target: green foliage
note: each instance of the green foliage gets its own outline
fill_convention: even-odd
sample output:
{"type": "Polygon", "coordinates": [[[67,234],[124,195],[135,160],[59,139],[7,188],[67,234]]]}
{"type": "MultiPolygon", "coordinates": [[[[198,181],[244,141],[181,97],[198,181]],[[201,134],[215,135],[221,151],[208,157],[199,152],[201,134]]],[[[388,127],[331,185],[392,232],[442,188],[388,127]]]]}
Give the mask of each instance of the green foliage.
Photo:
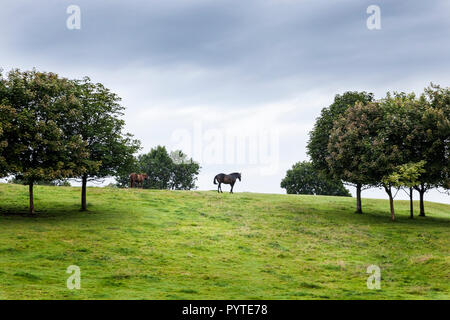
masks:
{"type": "Polygon", "coordinates": [[[409,137],[410,146],[413,150],[412,161],[426,160],[424,171],[421,175],[419,180],[424,190],[436,187],[443,187],[448,189],[449,183],[450,161],[449,157],[450,151],[450,91],[449,87],[443,88],[437,85],[431,84],[421,96],[416,104],[412,106],[413,110],[412,113],[415,114],[415,126],[409,137]]]}
{"type": "MultiPolygon", "coordinates": [[[[397,164],[420,163],[422,160],[424,164],[414,188],[419,192],[421,201],[420,206],[420,215],[425,216],[423,200],[424,193],[429,189],[444,185],[448,177],[450,133],[449,90],[440,88],[439,86],[432,85],[425,89],[425,93],[418,97],[413,94],[396,93],[388,95],[381,103],[386,107],[391,119],[383,130],[387,136],[385,140],[387,145],[395,145],[402,158],[398,157],[397,164]],[[397,126],[392,125],[391,122],[396,122],[397,126]]],[[[391,173],[396,172],[394,167],[391,173]]],[[[393,186],[390,182],[388,186],[393,186]]]]}
{"type": "Polygon", "coordinates": [[[92,83],[88,76],[81,80],[74,81],[77,90],[76,95],[79,105],[79,119],[75,124],[73,130],[75,134],[79,134],[87,144],[87,148],[89,152],[89,158],[86,162],[87,171],[86,176],[93,179],[116,175],[121,171],[128,172],[134,163],[133,154],[139,150],[140,146],[140,142],[127,133],[123,133],[125,122],[120,118],[123,114],[124,107],[120,105],[120,98],[100,83],[92,83]]]}
{"type": "Polygon", "coordinates": [[[421,161],[417,163],[408,163],[401,165],[397,166],[391,174],[387,176],[382,178],[382,184],[390,184],[397,188],[405,187],[412,188],[420,183],[420,177],[425,171],[423,168],[426,162],[425,161],[421,161]]]}
{"type": "Polygon", "coordinates": [[[172,170],[172,174],[170,182],[170,189],[177,190],[190,190],[196,188],[195,182],[200,171],[200,166],[198,163],[194,162],[192,158],[188,159],[186,154],[184,154],[181,150],[177,150],[170,153],[170,157],[173,161],[172,170]]]}
{"type": "Polygon", "coordinates": [[[348,109],[345,115],[336,122],[330,137],[329,149],[330,155],[327,160],[331,168],[337,172],[336,176],[340,176],[344,181],[362,181],[371,185],[381,184],[389,195],[391,207],[391,219],[395,220],[392,189],[392,184],[385,179],[392,174],[396,168],[404,163],[406,155],[402,149],[402,139],[405,127],[403,109],[397,108],[390,104],[374,102],[366,105],[359,103],[348,109]]]}
{"type": "MultiPolygon", "coordinates": [[[[354,171],[353,174],[348,174],[351,170],[358,170],[357,159],[351,164],[354,166],[346,168],[345,174],[342,170],[342,167],[333,167],[328,159],[334,157],[330,153],[328,147],[330,143],[330,138],[335,122],[346,113],[348,109],[358,103],[365,105],[373,101],[373,94],[365,92],[348,91],[341,95],[336,95],[333,104],[326,108],[322,109],[321,116],[317,119],[314,127],[310,134],[310,138],[307,147],[307,151],[312,161],[313,167],[322,174],[333,180],[345,181],[348,184],[354,184],[356,187],[356,213],[362,213],[361,202],[361,191],[368,182],[360,172],[354,171]]],[[[338,162],[333,162],[334,165],[338,162]]]]}
{"type": "Polygon", "coordinates": [[[7,176],[10,170],[10,167],[8,163],[5,151],[8,146],[8,135],[11,130],[12,120],[15,116],[14,109],[10,107],[0,105],[0,177],[3,177],[7,176]]]}
{"type": "MultiPolygon", "coordinates": [[[[450,130],[445,94],[445,90],[428,88],[428,98],[425,94],[417,98],[414,93],[409,94],[401,93],[387,94],[386,98],[381,101],[364,105],[359,103],[352,107],[334,123],[328,146],[329,154],[327,161],[334,175],[346,181],[355,181],[359,180],[372,185],[380,184],[384,187],[390,198],[392,198],[392,188],[404,186],[414,187],[421,192],[421,197],[426,190],[443,182],[447,173],[450,130]]],[[[393,201],[391,201],[391,214],[394,219],[393,201]]],[[[421,216],[423,211],[421,204],[421,216]]]]}
{"type": "Polygon", "coordinates": [[[291,169],[287,171],[286,176],[281,183],[281,187],[285,189],[288,194],[300,194],[321,195],[352,196],[349,192],[339,180],[332,180],[321,174],[316,170],[310,162],[305,161],[303,162],[299,162],[293,165],[291,169]]]}
{"type": "Polygon", "coordinates": [[[140,169],[139,172],[146,173],[149,177],[144,184],[144,188],[153,189],[169,189],[173,170],[173,162],[168,153],[166,147],[162,146],[157,146],[156,148],[152,148],[149,153],[138,156],[138,164],[140,169]]]}
{"type": "Polygon", "coordinates": [[[358,103],[348,109],[335,123],[330,135],[328,146],[328,155],[326,159],[333,176],[342,180],[357,183],[376,185],[384,174],[385,170],[390,170],[385,165],[386,156],[379,147],[383,140],[377,140],[378,134],[383,128],[385,124],[383,120],[385,115],[383,108],[381,108],[379,103],[372,102],[368,104],[358,103]],[[374,162],[383,163],[383,165],[378,165],[374,162]],[[379,153],[374,153],[376,147],[379,153]]]}
{"type": "Polygon", "coordinates": [[[116,175],[114,177],[116,181],[116,186],[120,188],[125,188],[129,187],[130,183],[130,177],[129,177],[131,173],[140,173],[140,169],[139,165],[138,158],[134,156],[127,167],[127,170],[122,170],[118,171],[116,175]]]}
{"type": "Polygon", "coordinates": [[[8,173],[8,164],[5,157],[4,150],[8,145],[8,141],[7,137],[5,133],[11,125],[11,120],[14,116],[13,110],[9,107],[2,105],[7,103],[6,99],[7,95],[6,94],[7,90],[6,85],[6,79],[4,79],[0,68],[0,178],[6,176],[8,173]]]}
{"type": "Polygon", "coordinates": [[[3,153],[3,149],[7,146],[7,141],[3,135],[3,131],[2,126],[3,126],[0,122],[0,177],[3,177],[7,175],[8,171],[8,166],[6,160],[6,159],[3,153]]]}
{"type": "MultiPolygon", "coordinates": [[[[320,117],[316,119],[316,122],[313,129],[310,133],[310,138],[307,147],[307,151],[312,161],[313,166],[324,174],[329,175],[336,175],[336,170],[330,171],[330,165],[327,159],[329,156],[329,152],[328,148],[330,136],[334,126],[334,122],[344,115],[348,108],[352,107],[357,103],[361,103],[364,105],[372,101],[373,101],[373,94],[365,92],[348,91],[341,95],[336,95],[333,103],[328,107],[322,109],[320,117]]],[[[359,182],[357,181],[346,180],[349,182],[359,182]]]]}
{"type": "Polygon", "coordinates": [[[133,172],[138,173],[146,173],[148,177],[143,186],[146,189],[160,189],[187,190],[196,189],[195,183],[200,170],[200,165],[192,159],[188,159],[186,154],[179,150],[173,151],[169,154],[165,146],[158,146],[146,154],[140,155],[133,162],[129,171],[124,171],[116,177],[118,187],[129,187],[129,174],[133,172]]]}
{"type": "Polygon", "coordinates": [[[127,171],[134,160],[133,154],[139,149],[139,142],[132,139],[131,135],[123,133],[124,121],[120,119],[124,108],[119,104],[120,98],[101,84],[93,84],[87,77],[82,80],[69,80],[52,73],[45,73],[34,71],[21,72],[13,69],[6,80],[0,75],[0,176],[11,174],[17,179],[30,185],[30,212],[33,211],[33,200],[32,185],[38,183],[54,183],[50,181],[78,177],[82,177],[82,208],[86,210],[86,184],[88,179],[94,179],[119,174],[120,170],[127,171]]]}
{"type": "Polygon", "coordinates": [[[36,181],[61,179],[79,175],[87,171],[84,162],[89,155],[81,136],[70,131],[72,124],[76,122],[79,115],[77,101],[74,94],[75,88],[72,82],[55,74],[32,71],[21,72],[13,69],[8,75],[8,79],[2,80],[6,88],[0,97],[2,112],[1,120],[3,134],[6,138],[6,143],[3,143],[3,158],[8,165],[8,173],[15,175],[19,179],[32,183],[36,181]]]}

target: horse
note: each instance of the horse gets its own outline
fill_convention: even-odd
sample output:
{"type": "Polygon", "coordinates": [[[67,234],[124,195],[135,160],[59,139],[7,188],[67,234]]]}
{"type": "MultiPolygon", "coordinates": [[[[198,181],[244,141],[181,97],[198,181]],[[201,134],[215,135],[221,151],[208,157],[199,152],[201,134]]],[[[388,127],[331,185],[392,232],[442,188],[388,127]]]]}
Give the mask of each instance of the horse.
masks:
{"type": "Polygon", "coordinates": [[[130,188],[133,188],[136,184],[137,182],[137,187],[143,188],[144,182],[144,181],[148,179],[148,175],[146,174],[141,174],[131,173],[130,176],[130,188]]]}
{"type": "Polygon", "coordinates": [[[236,181],[238,178],[240,182],[241,180],[241,173],[232,173],[227,175],[223,173],[222,173],[215,175],[213,182],[215,185],[217,181],[218,183],[218,193],[223,192],[221,188],[221,185],[222,183],[231,185],[231,188],[230,193],[233,193],[233,188],[236,181]]]}

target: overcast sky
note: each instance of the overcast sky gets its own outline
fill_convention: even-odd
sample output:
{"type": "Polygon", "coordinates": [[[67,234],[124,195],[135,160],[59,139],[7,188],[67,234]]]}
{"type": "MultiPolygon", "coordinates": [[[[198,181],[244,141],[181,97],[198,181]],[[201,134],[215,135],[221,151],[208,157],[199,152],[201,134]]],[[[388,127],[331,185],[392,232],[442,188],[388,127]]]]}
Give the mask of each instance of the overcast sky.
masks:
{"type": "MultiPolygon", "coordinates": [[[[0,67],[7,71],[12,68],[52,71],[69,78],[88,76],[94,81],[102,83],[121,96],[126,110],[127,130],[141,140],[144,152],[157,145],[165,145],[170,149],[180,148],[202,164],[198,185],[201,190],[214,189],[212,182],[215,173],[242,171],[242,182],[235,186],[236,191],[283,193],[279,185],[287,169],[299,160],[307,160],[306,149],[308,135],[321,109],[332,103],[335,94],[351,90],[365,90],[380,98],[388,91],[413,91],[420,93],[431,81],[448,87],[450,70],[450,0],[373,1],[273,0],[187,0],[129,1],[2,0],[0,8],[0,67]],[[378,5],[381,11],[381,29],[369,30],[366,22],[370,15],[366,11],[370,5],[378,5]],[[67,7],[77,4],[81,11],[81,29],[69,29],[67,7]]],[[[450,197],[435,191],[428,194],[428,200],[450,203],[450,197]]],[[[382,190],[368,190],[362,194],[366,197],[387,198],[382,190]]]]}

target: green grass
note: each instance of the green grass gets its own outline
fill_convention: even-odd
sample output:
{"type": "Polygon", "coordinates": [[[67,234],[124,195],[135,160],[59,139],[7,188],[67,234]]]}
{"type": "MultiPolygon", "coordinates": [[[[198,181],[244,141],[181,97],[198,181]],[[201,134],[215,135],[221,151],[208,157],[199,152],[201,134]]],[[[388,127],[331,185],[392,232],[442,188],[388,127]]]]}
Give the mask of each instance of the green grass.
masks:
{"type": "Polygon", "coordinates": [[[262,194],[170,191],[132,190],[88,188],[89,213],[79,212],[80,188],[36,186],[35,191],[36,217],[27,216],[27,188],[23,186],[0,184],[0,299],[449,299],[450,241],[450,205],[426,202],[427,218],[408,219],[408,202],[396,201],[397,221],[390,222],[388,201],[363,199],[364,215],[355,215],[353,198],[262,194]],[[381,290],[368,290],[366,268],[373,263],[381,268],[381,290]],[[70,264],[81,267],[81,290],[66,289],[67,268],[70,264]]]}

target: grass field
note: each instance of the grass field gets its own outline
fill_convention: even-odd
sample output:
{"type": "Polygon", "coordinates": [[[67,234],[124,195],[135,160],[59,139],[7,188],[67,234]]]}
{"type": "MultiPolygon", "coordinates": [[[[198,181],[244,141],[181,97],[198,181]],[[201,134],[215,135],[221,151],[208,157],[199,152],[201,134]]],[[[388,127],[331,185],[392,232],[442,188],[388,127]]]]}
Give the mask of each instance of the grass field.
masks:
{"type": "Polygon", "coordinates": [[[80,188],[36,186],[35,191],[36,217],[27,216],[27,190],[25,186],[0,184],[0,299],[450,299],[450,205],[426,203],[427,218],[408,219],[408,202],[396,201],[398,221],[390,222],[388,201],[363,199],[364,215],[354,215],[354,199],[341,197],[274,195],[246,193],[233,194],[210,192],[131,190],[88,188],[89,213],[79,212],[80,188]],[[81,267],[81,290],[70,290],[66,288],[67,268],[70,264],[81,267]],[[368,290],[366,268],[373,263],[381,268],[381,290],[368,290]]]}

